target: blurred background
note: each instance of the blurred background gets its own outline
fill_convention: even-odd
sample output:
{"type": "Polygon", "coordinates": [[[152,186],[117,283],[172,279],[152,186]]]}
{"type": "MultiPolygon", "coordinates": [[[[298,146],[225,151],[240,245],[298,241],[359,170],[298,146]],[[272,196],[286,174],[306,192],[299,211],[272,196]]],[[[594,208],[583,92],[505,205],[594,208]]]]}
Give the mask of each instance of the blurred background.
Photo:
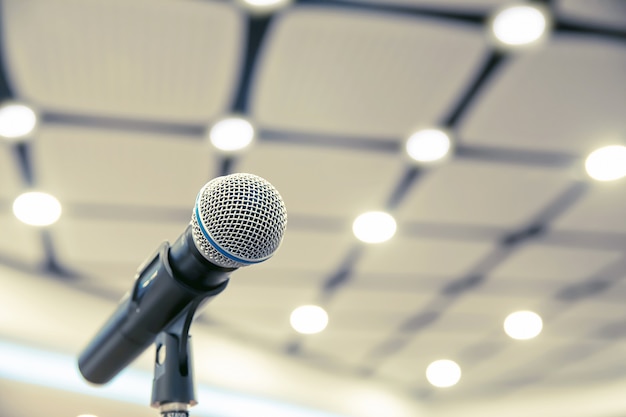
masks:
{"type": "Polygon", "coordinates": [[[76,372],[76,357],[132,285],[136,268],[166,240],[173,242],[188,225],[197,192],[211,178],[236,172],[250,172],[271,181],[285,199],[290,220],[282,247],[270,261],[234,272],[228,288],[205,309],[192,326],[199,405],[191,410],[197,417],[514,417],[626,417],[626,10],[626,2],[617,0],[570,0],[515,3],[499,0],[240,0],[3,0],[0,4],[0,413],[3,417],[158,416],[150,407],[152,348],[108,387],[90,387],[76,372]]]}

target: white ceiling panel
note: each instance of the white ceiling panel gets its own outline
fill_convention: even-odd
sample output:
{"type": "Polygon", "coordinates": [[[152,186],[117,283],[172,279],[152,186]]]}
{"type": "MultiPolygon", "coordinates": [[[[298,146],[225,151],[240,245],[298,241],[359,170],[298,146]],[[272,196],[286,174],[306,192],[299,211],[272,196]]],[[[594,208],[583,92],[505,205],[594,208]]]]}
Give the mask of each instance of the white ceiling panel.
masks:
{"type": "Polygon", "coordinates": [[[544,311],[536,311],[541,305],[541,299],[537,297],[527,296],[486,296],[479,290],[471,292],[455,301],[445,314],[460,315],[467,315],[477,314],[481,315],[484,320],[484,328],[492,331],[502,327],[503,322],[507,315],[515,311],[522,310],[533,310],[542,315],[544,311]]]}
{"type": "Polygon", "coordinates": [[[380,209],[384,205],[389,193],[388,189],[399,177],[402,171],[402,164],[394,156],[367,152],[359,153],[348,150],[331,150],[320,148],[291,146],[285,147],[274,144],[260,143],[255,147],[254,151],[246,155],[237,167],[238,171],[253,173],[267,179],[279,190],[289,213],[322,216],[334,216],[347,217],[350,221],[364,211],[380,209]]]}
{"type": "Polygon", "coordinates": [[[188,208],[190,217],[196,196],[200,189],[212,176],[216,169],[208,147],[203,141],[182,137],[97,129],[77,128],[65,126],[41,127],[34,145],[34,158],[37,164],[35,171],[38,185],[56,195],[63,202],[101,204],[105,206],[120,204],[126,206],[173,207],[188,208]]]}
{"type": "Polygon", "coordinates": [[[512,255],[493,271],[493,276],[503,276],[522,279],[526,278],[557,279],[562,280],[566,283],[573,283],[589,277],[603,267],[620,258],[621,254],[619,251],[608,251],[560,248],[538,244],[528,244],[512,255]]]}
{"type": "Polygon", "coordinates": [[[418,125],[437,123],[443,113],[458,96],[460,87],[466,82],[485,52],[485,46],[482,31],[452,24],[435,24],[427,19],[417,20],[395,15],[386,16],[360,12],[310,7],[300,7],[281,14],[271,34],[271,42],[265,51],[255,83],[255,92],[252,102],[252,111],[259,124],[266,127],[349,136],[402,138],[418,125]]]}
{"type": "Polygon", "coordinates": [[[321,354],[333,359],[343,367],[357,367],[361,365],[367,365],[366,358],[368,354],[381,340],[381,334],[376,332],[366,333],[346,333],[342,331],[333,331],[329,328],[321,333],[307,336],[302,339],[305,351],[315,354],[321,354]]]}
{"type": "Polygon", "coordinates": [[[623,45],[576,37],[557,36],[545,47],[532,52],[514,55],[481,96],[476,106],[470,109],[462,126],[461,135],[465,143],[521,149],[552,151],[584,155],[600,146],[622,141],[626,123],[623,113],[626,108],[626,50],[623,45]]]}
{"type": "Polygon", "coordinates": [[[373,289],[392,289],[398,291],[432,293],[437,292],[448,282],[446,277],[435,275],[424,275],[414,274],[410,272],[400,274],[384,272],[373,274],[353,273],[350,278],[351,284],[353,288],[373,289]]]}
{"type": "Polygon", "coordinates": [[[8,144],[0,144],[0,198],[12,201],[22,191],[24,186],[21,177],[18,163],[14,156],[14,149],[8,144]]]}
{"type": "Polygon", "coordinates": [[[4,2],[5,26],[5,50],[13,85],[20,97],[46,110],[112,117],[203,123],[227,110],[233,95],[233,87],[238,75],[243,18],[236,9],[225,3],[188,1],[95,1],[85,2],[78,0],[18,0],[4,2]]]}
{"type": "Polygon", "coordinates": [[[410,221],[461,224],[476,224],[503,227],[512,229],[521,227],[531,221],[533,217],[566,188],[570,182],[567,174],[556,170],[521,167],[503,164],[470,162],[466,161],[452,161],[451,163],[437,167],[427,173],[425,178],[409,192],[407,198],[398,211],[399,219],[410,221]]]}
{"type": "Polygon", "coordinates": [[[62,219],[55,227],[53,236],[59,258],[64,263],[81,262],[135,264],[139,267],[143,262],[157,250],[162,242],[166,241],[173,242],[183,231],[186,225],[130,221],[95,221],[75,219],[62,219]]]}
{"type": "Polygon", "coordinates": [[[408,314],[412,313],[420,309],[425,303],[431,299],[434,294],[413,292],[407,292],[391,288],[386,290],[380,289],[366,289],[349,287],[349,289],[341,290],[330,300],[330,308],[334,311],[340,313],[344,311],[348,311],[356,314],[361,313],[365,314],[372,313],[378,314],[387,312],[389,313],[394,312],[408,314]]]}
{"type": "Polygon", "coordinates": [[[493,247],[491,243],[477,243],[438,239],[413,239],[397,236],[393,240],[379,245],[366,248],[365,255],[356,266],[357,273],[380,274],[403,274],[428,275],[437,275],[449,277],[462,275],[469,268],[480,261],[493,247]]]}
{"type": "Polygon", "coordinates": [[[626,218],[623,213],[626,213],[626,183],[622,182],[617,183],[599,184],[593,186],[579,202],[557,219],[554,223],[554,229],[561,230],[576,230],[594,232],[613,232],[626,233],[626,218]]]}
{"type": "Polygon", "coordinates": [[[38,228],[26,225],[22,223],[11,213],[0,214],[0,256],[6,260],[13,259],[33,264],[44,260],[44,255],[42,242],[38,228]]]}

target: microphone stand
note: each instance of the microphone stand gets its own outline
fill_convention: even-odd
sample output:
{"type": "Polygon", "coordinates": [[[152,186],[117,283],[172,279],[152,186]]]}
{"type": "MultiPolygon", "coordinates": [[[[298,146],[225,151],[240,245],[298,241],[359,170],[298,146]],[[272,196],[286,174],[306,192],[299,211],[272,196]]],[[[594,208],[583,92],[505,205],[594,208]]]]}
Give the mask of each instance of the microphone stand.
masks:
{"type": "Polygon", "coordinates": [[[189,417],[188,408],[197,404],[193,377],[193,372],[189,330],[196,310],[204,298],[200,297],[189,306],[187,313],[158,335],[155,341],[156,350],[151,403],[151,407],[158,408],[162,417],[189,417]]]}

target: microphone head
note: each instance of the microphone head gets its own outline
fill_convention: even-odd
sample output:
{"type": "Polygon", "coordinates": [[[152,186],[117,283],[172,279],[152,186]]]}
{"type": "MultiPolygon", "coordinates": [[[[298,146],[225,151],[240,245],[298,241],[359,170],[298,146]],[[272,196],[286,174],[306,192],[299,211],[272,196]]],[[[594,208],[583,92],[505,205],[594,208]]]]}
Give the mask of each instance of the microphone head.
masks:
{"type": "Polygon", "coordinates": [[[216,178],[207,183],[198,194],[191,221],[194,245],[210,263],[227,268],[236,268],[262,262],[270,258],[280,246],[287,223],[287,215],[285,205],[278,191],[266,179],[250,174],[238,173],[216,178]]]}

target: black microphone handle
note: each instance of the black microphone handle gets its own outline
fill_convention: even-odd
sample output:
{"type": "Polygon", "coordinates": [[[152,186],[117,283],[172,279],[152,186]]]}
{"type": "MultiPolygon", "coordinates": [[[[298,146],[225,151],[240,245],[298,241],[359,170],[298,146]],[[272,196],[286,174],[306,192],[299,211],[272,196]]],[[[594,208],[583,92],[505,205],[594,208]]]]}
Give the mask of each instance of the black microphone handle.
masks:
{"type": "Polygon", "coordinates": [[[154,342],[157,335],[186,313],[193,301],[199,298],[207,299],[214,297],[225,289],[231,272],[236,269],[222,268],[211,263],[200,254],[193,243],[191,225],[184,232],[171,247],[167,241],[139,268],[132,291],[123,298],[116,310],[80,355],[78,361],[79,369],[84,378],[92,383],[101,384],[107,383],[134,360],[154,342]]]}

